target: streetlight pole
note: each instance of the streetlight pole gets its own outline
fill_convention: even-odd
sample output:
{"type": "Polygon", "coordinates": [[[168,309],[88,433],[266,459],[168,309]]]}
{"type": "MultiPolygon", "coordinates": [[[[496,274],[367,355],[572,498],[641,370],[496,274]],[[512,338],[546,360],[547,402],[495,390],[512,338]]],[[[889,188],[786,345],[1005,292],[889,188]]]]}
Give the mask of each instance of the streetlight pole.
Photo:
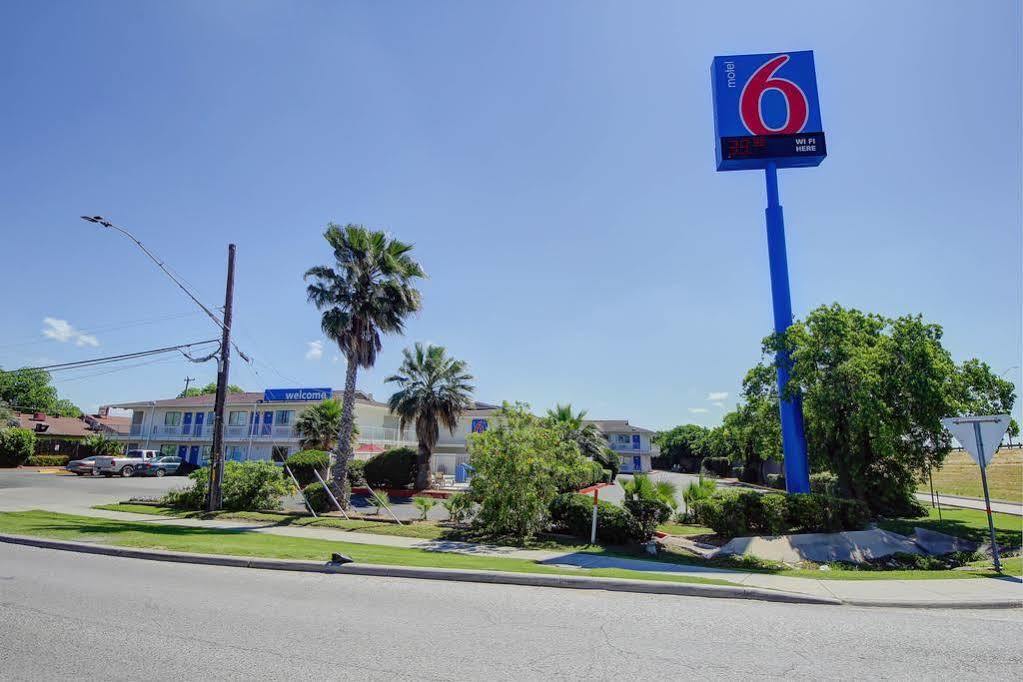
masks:
{"type": "Polygon", "coordinates": [[[209,490],[207,498],[207,512],[218,511],[222,505],[222,486],[224,471],[224,454],[223,450],[224,432],[224,418],[230,363],[230,336],[233,312],[234,267],[236,244],[228,244],[228,263],[221,347],[218,365],[217,387],[216,391],[212,453],[210,468],[209,490]]]}

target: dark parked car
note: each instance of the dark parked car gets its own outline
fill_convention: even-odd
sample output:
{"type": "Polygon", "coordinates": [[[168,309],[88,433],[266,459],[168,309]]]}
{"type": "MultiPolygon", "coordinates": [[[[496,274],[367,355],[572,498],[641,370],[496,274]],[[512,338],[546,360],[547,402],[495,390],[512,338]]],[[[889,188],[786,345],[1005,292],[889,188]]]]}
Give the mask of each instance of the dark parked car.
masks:
{"type": "Polygon", "coordinates": [[[136,475],[145,476],[153,476],[162,477],[166,475],[173,475],[177,473],[182,463],[182,458],[175,456],[162,456],[149,461],[142,464],[138,467],[136,475]]]}
{"type": "Polygon", "coordinates": [[[80,476],[91,475],[94,473],[94,467],[95,457],[88,457],[70,461],[66,466],[66,470],[80,476]]]}

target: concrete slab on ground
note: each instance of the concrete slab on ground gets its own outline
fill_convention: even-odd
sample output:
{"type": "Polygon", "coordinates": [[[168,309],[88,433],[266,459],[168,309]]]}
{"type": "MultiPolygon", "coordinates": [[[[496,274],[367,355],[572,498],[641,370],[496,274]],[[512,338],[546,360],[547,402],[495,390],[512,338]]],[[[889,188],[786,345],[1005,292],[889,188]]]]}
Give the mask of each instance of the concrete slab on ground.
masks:
{"type": "Polygon", "coordinates": [[[798,534],[775,536],[734,538],[716,552],[713,556],[750,555],[767,560],[794,563],[809,561],[820,563],[839,561],[860,563],[898,553],[921,554],[922,550],[908,537],[880,529],[827,533],[798,534]]]}

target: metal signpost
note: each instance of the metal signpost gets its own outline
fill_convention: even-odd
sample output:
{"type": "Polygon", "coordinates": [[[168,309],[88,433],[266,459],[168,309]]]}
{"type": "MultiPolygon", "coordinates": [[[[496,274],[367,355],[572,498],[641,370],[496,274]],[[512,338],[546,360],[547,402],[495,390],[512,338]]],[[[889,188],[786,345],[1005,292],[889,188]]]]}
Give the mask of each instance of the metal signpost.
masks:
{"type": "MultiPolygon", "coordinates": [[[[711,67],[715,125],[717,171],[764,169],[767,195],[766,220],[775,332],[787,331],[793,320],[789,282],[782,207],[779,200],[777,169],[818,166],[827,154],[820,113],[812,51],[715,57],[711,67]]],[[[810,493],[808,461],[801,400],[797,395],[786,399],[784,390],[789,378],[790,358],[783,349],[776,356],[786,486],[789,493],[810,493]]]]}
{"type": "Polygon", "coordinates": [[[997,546],[986,474],[986,467],[992,461],[997,448],[1009,426],[1011,420],[1009,415],[993,415],[989,416],[971,416],[943,419],[942,424],[956,439],[979,465],[980,469],[995,570],[1001,572],[1000,559],[997,546]]]}

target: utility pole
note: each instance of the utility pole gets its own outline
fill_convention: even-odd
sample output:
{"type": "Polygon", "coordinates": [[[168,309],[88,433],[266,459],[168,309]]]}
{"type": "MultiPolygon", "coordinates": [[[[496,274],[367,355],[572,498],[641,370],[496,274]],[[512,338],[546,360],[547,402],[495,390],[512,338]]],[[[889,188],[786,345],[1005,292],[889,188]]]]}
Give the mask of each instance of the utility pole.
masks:
{"type": "Polygon", "coordinates": [[[207,511],[211,512],[219,510],[222,506],[222,484],[224,472],[224,418],[230,363],[230,334],[232,322],[234,278],[234,266],[236,245],[231,243],[228,250],[228,264],[221,346],[218,365],[217,386],[215,401],[214,427],[209,489],[207,500],[207,511]]]}
{"type": "Polygon", "coordinates": [[[182,392],[183,397],[187,397],[187,393],[190,383],[195,380],[195,378],[187,377],[186,375],[184,388],[183,393],[182,392]]]}

